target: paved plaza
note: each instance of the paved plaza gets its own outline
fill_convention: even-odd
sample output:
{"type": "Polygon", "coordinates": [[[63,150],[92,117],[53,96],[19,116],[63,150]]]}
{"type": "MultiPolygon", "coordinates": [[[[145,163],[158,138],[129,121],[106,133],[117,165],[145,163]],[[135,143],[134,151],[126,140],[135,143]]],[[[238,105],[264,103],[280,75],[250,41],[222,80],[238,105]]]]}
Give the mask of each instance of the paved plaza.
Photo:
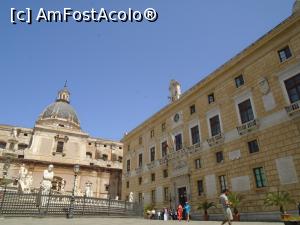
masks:
{"type": "MultiPolygon", "coordinates": [[[[68,219],[59,217],[49,217],[47,218],[0,218],[0,224],[3,225],[143,225],[141,224],[148,225],[154,225],[159,224],[170,225],[177,224],[202,225],[219,225],[222,223],[218,221],[190,221],[188,224],[185,220],[181,222],[169,220],[171,221],[148,220],[144,219],[122,218],[80,218],[68,219]]],[[[233,225],[266,225],[270,224],[277,225],[284,223],[274,222],[234,222],[233,225]]]]}

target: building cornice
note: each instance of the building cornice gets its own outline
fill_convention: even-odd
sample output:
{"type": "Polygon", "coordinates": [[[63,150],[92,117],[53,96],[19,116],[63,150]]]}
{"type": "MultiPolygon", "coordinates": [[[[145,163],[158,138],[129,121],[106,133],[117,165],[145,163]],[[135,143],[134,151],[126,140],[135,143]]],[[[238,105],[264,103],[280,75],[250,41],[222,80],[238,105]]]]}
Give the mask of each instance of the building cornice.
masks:
{"type": "Polygon", "coordinates": [[[132,130],[125,136],[121,140],[122,143],[127,139],[133,136],[138,132],[148,126],[160,116],[170,111],[183,102],[190,96],[192,95],[200,89],[217,79],[227,71],[232,68],[255,52],[257,50],[289,28],[295,24],[300,20],[300,14],[293,14],[278,25],[265,34],[232,58],[208,75],[182,94],[182,96],[178,100],[167,105],[160,110],[159,111],[132,130]]]}

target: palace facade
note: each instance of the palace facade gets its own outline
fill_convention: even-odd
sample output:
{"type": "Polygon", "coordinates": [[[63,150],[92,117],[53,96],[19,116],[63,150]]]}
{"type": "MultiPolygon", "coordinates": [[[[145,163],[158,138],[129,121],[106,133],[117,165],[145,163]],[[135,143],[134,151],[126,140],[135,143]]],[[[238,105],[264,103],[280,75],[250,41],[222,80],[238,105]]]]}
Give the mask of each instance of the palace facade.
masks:
{"type": "Polygon", "coordinates": [[[6,155],[13,155],[6,177],[15,181],[7,187],[13,188],[18,186],[17,180],[20,179],[19,171],[22,164],[30,175],[29,180],[32,180],[29,186],[31,192],[38,190],[42,180],[43,172],[50,164],[54,164],[54,178],[52,182],[52,190],[59,193],[67,194],[71,194],[74,184],[74,175],[73,168],[75,164],[80,164],[80,169],[75,186],[75,195],[84,195],[87,189],[89,189],[89,196],[105,198],[114,198],[121,196],[121,178],[123,149],[123,145],[119,142],[92,137],[81,129],[78,117],[74,109],[70,104],[70,93],[66,86],[58,94],[56,101],[48,106],[41,114],[35,124],[34,128],[27,128],[4,125],[0,125],[0,178],[2,175],[5,167],[6,155]]]}
{"type": "MultiPolygon", "coordinates": [[[[170,85],[170,103],[123,137],[122,141],[124,145],[124,156],[122,186],[122,195],[124,199],[133,193],[135,201],[160,209],[164,207],[176,208],[179,203],[190,202],[192,207],[192,216],[196,217],[204,213],[196,209],[205,200],[219,203],[219,196],[222,189],[227,188],[244,196],[240,208],[243,218],[254,219],[267,219],[278,218],[280,208],[263,206],[266,193],[281,190],[289,192],[295,201],[300,201],[300,69],[300,2],[296,1],[291,16],[255,42],[184,93],[180,94],[180,84],[173,80],[170,85]]],[[[217,217],[222,212],[220,207],[210,209],[210,213],[217,217]]],[[[296,204],[290,204],[287,210],[296,210],[296,204]]]]}

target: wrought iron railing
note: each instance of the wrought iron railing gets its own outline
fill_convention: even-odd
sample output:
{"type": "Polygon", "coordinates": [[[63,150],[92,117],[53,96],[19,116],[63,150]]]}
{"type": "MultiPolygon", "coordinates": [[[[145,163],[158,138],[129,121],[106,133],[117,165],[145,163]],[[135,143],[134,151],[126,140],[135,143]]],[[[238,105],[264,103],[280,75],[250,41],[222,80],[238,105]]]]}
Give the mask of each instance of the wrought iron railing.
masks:
{"type": "MultiPolygon", "coordinates": [[[[32,217],[37,216],[68,216],[70,208],[72,196],[64,195],[52,194],[52,192],[44,196],[41,192],[26,194],[10,190],[2,189],[0,192],[0,216],[28,216],[32,217]]],[[[97,198],[84,197],[74,196],[73,212],[73,216],[120,216],[133,217],[142,215],[141,209],[142,207],[136,203],[125,201],[97,198]]]]}

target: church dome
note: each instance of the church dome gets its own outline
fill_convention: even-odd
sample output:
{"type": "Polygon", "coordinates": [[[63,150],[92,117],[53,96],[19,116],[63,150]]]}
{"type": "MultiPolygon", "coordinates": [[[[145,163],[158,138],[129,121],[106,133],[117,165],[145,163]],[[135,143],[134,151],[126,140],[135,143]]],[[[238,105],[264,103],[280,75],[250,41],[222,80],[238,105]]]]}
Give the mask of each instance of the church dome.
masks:
{"type": "Polygon", "coordinates": [[[45,109],[40,116],[37,122],[39,124],[57,126],[69,128],[75,128],[80,129],[80,123],[77,115],[75,110],[74,109],[70,104],[70,93],[67,88],[66,85],[63,89],[58,92],[58,96],[55,102],[46,107],[45,109]]]}

